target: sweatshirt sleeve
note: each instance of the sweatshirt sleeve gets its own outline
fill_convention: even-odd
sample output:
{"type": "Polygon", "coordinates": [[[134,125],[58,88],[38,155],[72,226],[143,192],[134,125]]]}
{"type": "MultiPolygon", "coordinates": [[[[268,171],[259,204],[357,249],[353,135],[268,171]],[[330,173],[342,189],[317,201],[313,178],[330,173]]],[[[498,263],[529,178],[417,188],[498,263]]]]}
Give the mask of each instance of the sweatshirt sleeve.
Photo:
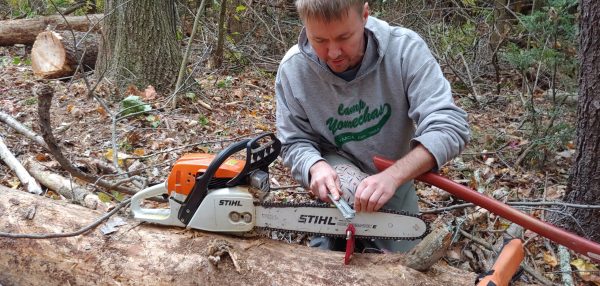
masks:
{"type": "Polygon", "coordinates": [[[282,154],[283,164],[291,169],[292,176],[306,188],[310,185],[310,175],[309,171],[311,166],[323,159],[317,143],[319,139],[313,130],[309,121],[303,108],[294,96],[289,84],[286,84],[286,77],[284,72],[280,69],[277,75],[275,89],[277,102],[276,113],[276,124],[279,138],[282,143],[282,154]]]}
{"type": "Polygon", "coordinates": [[[466,112],[456,106],[453,100],[450,85],[444,76],[439,65],[428,49],[425,43],[421,41],[411,64],[412,68],[407,72],[406,89],[410,106],[408,115],[416,124],[415,136],[411,141],[411,148],[418,143],[422,144],[435,158],[438,168],[462,152],[469,140],[470,134],[466,112]]]}

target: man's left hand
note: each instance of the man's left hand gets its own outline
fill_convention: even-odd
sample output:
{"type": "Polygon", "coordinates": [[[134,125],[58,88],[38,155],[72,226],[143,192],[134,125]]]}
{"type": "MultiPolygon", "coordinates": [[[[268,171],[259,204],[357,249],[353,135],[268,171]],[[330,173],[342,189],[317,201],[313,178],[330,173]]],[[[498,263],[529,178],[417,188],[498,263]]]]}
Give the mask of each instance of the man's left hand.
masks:
{"type": "Polygon", "coordinates": [[[399,186],[396,179],[385,172],[382,172],[375,175],[370,176],[364,179],[358,186],[355,194],[354,203],[354,209],[358,212],[362,211],[369,212],[373,212],[378,210],[393,197],[396,190],[399,186]]]}

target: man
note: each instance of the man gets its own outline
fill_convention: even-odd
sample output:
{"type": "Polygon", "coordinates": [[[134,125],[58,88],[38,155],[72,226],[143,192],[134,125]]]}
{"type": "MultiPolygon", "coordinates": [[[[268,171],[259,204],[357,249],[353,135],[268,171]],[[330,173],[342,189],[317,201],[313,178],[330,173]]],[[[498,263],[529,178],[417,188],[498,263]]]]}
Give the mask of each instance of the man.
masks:
{"type": "MultiPolygon", "coordinates": [[[[465,112],[453,103],[450,86],[424,41],[414,32],[403,28],[390,26],[385,22],[369,16],[368,2],[357,0],[296,0],[296,7],[304,25],[297,44],[289,50],[281,62],[276,79],[277,117],[278,135],[283,144],[282,158],[285,165],[290,167],[293,176],[322,200],[327,201],[329,192],[337,200],[340,196],[340,184],[338,176],[332,165],[351,164],[371,175],[362,180],[355,191],[354,204],[355,211],[374,212],[382,207],[418,213],[417,198],[412,181],[418,175],[441,166],[462,151],[470,136],[465,112]],[[374,154],[398,160],[393,166],[378,174],[372,161],[374,154]]],[[[388,241],[363,241],[363,247],[389,251],[407,251],[416,243],[388,241]]],[[[331,249],[340,249],[339,242],[330,239],[319,238],[311,240],[311,245],[331,249]]]]}

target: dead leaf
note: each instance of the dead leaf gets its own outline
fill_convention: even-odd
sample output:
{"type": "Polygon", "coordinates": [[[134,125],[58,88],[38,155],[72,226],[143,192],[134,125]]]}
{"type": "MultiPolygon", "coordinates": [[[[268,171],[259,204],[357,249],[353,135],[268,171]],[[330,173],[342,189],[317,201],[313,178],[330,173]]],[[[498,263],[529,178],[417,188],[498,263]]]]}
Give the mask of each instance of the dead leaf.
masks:
{"type": "Polygon", "coordinates": [[[595,285],[600,286],[600,276],[593,274],[594,273],[598,272],[598,270],[597,266],[593,264],[582,259],[576,259],[571,261],[571,265],[575,266],[579,272],[577,272],[582,279],[582,280],[594,283],[595,285]]]}
{"type": "Polygon", "coordinates": [[[42,162],[50,160],[50,158],[48,154],[43,153],[39,153],[35,155],[36,162],[37,161],[38,161],[42,162]]]}
{"type": "Polygon", "coordinates": [[[544,252],[543,256],[544,262],[552,267],[554,267],[558,265],[558,262],[556,257],[554,256],[549,252],[544,252]]]}
{"type": "Polygon", "coordinates": [[[129,85],[126,90],[126,95],[142,96],[141,95],[141,93],[137,87],[133,85],[129,85]]]}
{"type": "Polygon", "coordinates": [[[565,194],[566,190],[566,186],[562,185],[552,185],[547,188],[546,193],[546,199],[551,200],[557,200],[563,198],[565,194]]]}
{"type": "Polygon", "coordinates": [[[123,218],[119,217],[115,217],[113,218],[112,218],[106,223],[100,227],[100,231],[101,231],[103,235],[107,235],[116,232],[118,227],[127,224],[123,218]]]}
{"type": "Polygon", "coordinates": [[[155,89],[152,85],[149,85],[144,91],[141,97],[143,99],[146,101],[152,101],[156,99],[157,95],[157,93],[155,89]]]}
{"type": "MultiPolygon", "coordinates": [[[[123,153],[119,152],[117,155],[118,163],[119,167],[123,165],[123,160],[131,157],[130,155],[123,153]]],[[[104,156],[106,159],[112,162],[113,162],[114,152],[112,148],[110,149],[108,149],[104,156]]]]}
{"type": "Polygon", "coordinates": [[[100,115],[102,117],[107,117],[107,115],[108,115],[106,111],[103,107],[99,106],[96,109],[96,110],[100,115]]]}
{"type": "Polygon", "coordinates": [[[145,150],[142,148],[138,148],[134,149],[133,153],[138,156],[144,156],[145,154],[145,150]]]}

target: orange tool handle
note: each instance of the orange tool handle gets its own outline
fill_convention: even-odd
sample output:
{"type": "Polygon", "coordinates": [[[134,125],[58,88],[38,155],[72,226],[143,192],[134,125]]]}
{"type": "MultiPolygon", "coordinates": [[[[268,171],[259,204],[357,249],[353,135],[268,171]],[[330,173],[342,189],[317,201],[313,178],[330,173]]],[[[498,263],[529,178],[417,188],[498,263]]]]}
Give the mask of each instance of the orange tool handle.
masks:
{"type": "Polygon", "coordinates": [[[490,285],[503,286],[508,286],[519,267],[524,257],[523,242],[519,239],[512,239],[506,244],[504,246],[492,268],[479,282],[476,286],[486,286],[490,285]]]}
{"type": "MultiPolygon", "coordinates": [[[[591,241],[533,217],[494,199],[490,198],[440,175],[432,172],[429,172],[417,177],[416,180],[435,186],[448,192],[459,198],[484,208],[502,217],[572,250],[588,257],[600,263],[600,244],[591,241]]],[[[376,168],[381,171],[392,165],[394,161],[375,156],[373,159],[376,168]]]]}

